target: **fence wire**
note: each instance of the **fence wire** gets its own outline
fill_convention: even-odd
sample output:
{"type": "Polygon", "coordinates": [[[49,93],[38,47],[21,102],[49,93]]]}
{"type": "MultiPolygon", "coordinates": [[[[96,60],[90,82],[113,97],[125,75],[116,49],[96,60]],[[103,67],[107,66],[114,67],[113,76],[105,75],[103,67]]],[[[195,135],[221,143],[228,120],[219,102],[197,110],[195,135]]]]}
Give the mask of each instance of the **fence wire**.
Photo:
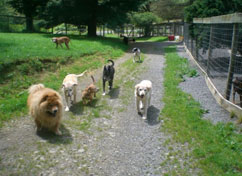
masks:
{"type": "Polygon", "coordinates": [[[184,41],[186,46],[194,58],[207,73],[209,77],[219,92],[227,99],[233,102],[233,91],[236,91],[235,98],[235,104],[242,106],[240,103],[240,95],[242,100],[242,24],[237,24],[237,27],[233,24],[191,24],[185,23],[184,30],[184,41]]]}

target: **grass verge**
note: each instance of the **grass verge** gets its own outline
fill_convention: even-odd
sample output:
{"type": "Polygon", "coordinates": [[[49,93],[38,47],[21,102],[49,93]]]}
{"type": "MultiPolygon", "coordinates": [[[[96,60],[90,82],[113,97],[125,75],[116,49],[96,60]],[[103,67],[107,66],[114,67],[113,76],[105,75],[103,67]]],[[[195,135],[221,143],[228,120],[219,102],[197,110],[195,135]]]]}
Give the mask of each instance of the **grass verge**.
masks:
{"type": "Polygon", "coordinates": [[[161,42],[169,40],[168,39],[168,37],[161,36],[158,36],[154,37],[145,37],[137,38],[136,41],[139,42],[161,42]]]}
{"type": "MultiPolygon", "coordinates": [[[[163,100],[165,105],[162,111],[162,117],[164,121],[164,129],[173,135],[175,140],[184,144],[189,142],[189,145],[192,149],[192,156],[197,160],[193,162],[193,166],[199,168],[203,172],[199,175],[229,175],[227,176],[236,175],[241,175],[242,169],[242,154],[241,150],[242,146],[242,135],[235,132],[235,126],[230,123],[226,124],[222,123],[218,123],[217,125],[213,125],[210,121],[204,120],[201,118],[204,111],[201,107],[199,103],[194,100],[189,94],[185,93],[178,88],[179,83],[183,80],[183,75],[188,74],[192,71],[189,68],[187,60],[179,57],[176,53],[176,47],[165,48],[166,56],[166,65],[164,79],[164,96],[163,100]]],[[[173,171],[166,174],[170,175],[179,175],[179,173],[173,171]]]]}
{"type": "Polygon", "coordinates": [[[37,83],[42,83],[47,87],[59,90],[63,79],[69,73],[80,73],[86,70],[92,70],[102,66],[107,59],[115,59],[121,56],[127,48],[119,39],[91,38],[71,36],[72,42],[70,51],[65,48],[55,49],[54,44],[50,42],[51,35],[41,34],[0,34],[1,43],[0,47],[4,52],[0,52],[0,71],[3,64],[19,61],[19,65],[9,71],[1,81],[0,86],[0,128],[5,121],[24,115],[27,111],[26,105],[27,95],[28,97],[27,90],[30,85],[37,83]],[[51,65],[41,61],[41,59],[58,60],[51,65]],[[69,57],[73,58],[69,61],[67,61],[69,57]],[[42,67],[43,65],[48,67],[49,68],[42,67]],[[33,69],[33,67],[37,67],[37,69],[33,69]],[[21,64],[23,60],[24,64],[21,64]],[[6,60],[3,61],[4,57],[6,60]]]}

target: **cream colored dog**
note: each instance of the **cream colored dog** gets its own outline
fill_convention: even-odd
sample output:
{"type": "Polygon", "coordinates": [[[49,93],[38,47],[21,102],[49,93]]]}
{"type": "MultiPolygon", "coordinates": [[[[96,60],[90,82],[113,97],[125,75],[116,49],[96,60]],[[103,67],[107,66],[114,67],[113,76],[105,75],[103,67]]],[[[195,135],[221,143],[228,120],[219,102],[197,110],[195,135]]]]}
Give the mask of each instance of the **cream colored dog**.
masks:
{"type": "Polygon", "coordinates": [[[151,96],[152,90],[152,85],[151,81],[147,80],[144,80],[135,86],[135,92],[136,104],[137,110],[139,115],[143,115],[142,116],[143,119],[147,119],[147,112],[148,108],[150,105],[151,96]],[[141,112],[142,110],[143,112],[143,113],[141,112]]]}
{"type": "Polygon", "coordinates": [[[65,111],[69,111],[69,108],[73,105],[71,104],[76,103],[76,99],[77,93],[76,87],[78,84],[78,78],[83,76],[84,75],[86,71],[84,71],[84,72],[78,75],[74,74],[69,74],[64,78],[63,83],[63,92],[65,97],[66,105],[65,111]]]}

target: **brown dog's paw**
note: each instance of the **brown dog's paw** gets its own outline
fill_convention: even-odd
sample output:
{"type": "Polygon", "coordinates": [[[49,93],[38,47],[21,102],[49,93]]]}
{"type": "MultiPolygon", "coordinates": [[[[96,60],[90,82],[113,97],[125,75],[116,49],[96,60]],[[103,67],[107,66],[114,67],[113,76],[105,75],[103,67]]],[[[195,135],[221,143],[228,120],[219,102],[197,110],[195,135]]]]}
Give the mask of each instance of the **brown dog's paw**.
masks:
{"type": "Polygon", "coordinates": [[[55,131],[55,134],[58,135],[62,135],[62,133],[59,129],[55,131]]]}

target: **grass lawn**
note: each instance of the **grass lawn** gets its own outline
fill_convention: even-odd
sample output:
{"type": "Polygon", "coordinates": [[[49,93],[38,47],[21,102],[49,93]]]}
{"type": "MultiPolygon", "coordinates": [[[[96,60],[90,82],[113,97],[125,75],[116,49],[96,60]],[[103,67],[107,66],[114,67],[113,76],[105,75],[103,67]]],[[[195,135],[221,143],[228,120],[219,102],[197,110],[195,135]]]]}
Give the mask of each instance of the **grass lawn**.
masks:
{"type": "Polygon", "coordinates": [[[168,37],[161,36],[157,36],[155,37],[146,37],[136,38],[136,41],[139,42],[162,42],[168,40],[168,37]]]}
{"type": "Polygon", "coordinates": [[[65,47],[56,49],[55,44],[50,41],[52,35],[42,34],[24,34],[4,33],[0,33],[0,50],[4,52],[0,52],[0,71],[1,75],[0,84],[0,126],[2,126],[4,121],[20,116],[25,115],[27,111],[26,102],[28,94],[27,95],[27,90],[30,85],[37,83],[42,83],[47,87],[59,90],[63,79],[69,73],[80,73],[86,70],[92,70],[100,67],[110,58],[115,59],[121,56],[126,51],[127,47],[120,39],[100,38],[102,37],[91,38],[76,36],[70,36],[71,40],[70,49],[68,51],[65,47]],[[47,61],[43,61],[43,59],[48,59],[47,61]],[[56,62],[49,62],[53,60],[56,62]]]}
{"type": "MultiPolygon", "coordinates": [[[[166,63],[164,83],[165,93],[163,100],[165,105],[162,111],[162,117],[164,121],[164,127],[166,131],[173,134],[175,140],[181,142],[182,144],[189,143],[189,145],[192,149],[192,155],[195,159],[195,161],[191,162],[192,167],[201,169],[202,173],[199,175],[208,176],[220,176],[224,175],[229,176],[241,175],[242,169],[242,137],[240,133],[235,132],[235,126],[229,122],[228,124],[220,123],[214,125],[209,121],[201,118],[204,112],[201,108],[200,104],[193,99],[189,94],[182,92],[180,88],[178,88],[179,83],[183,80],[183,75],[187,74],[191,74],[192,70],[189,69],[187,60],[179,57],[176,53],[176,47],[172,47],[170,48],[166,48],[166,63]]],[[[167,173],[167,175],[180,175],[179,170],[173,170],[173,173],[167,173]]]]}
{"type": "Polygon", "coordinates": [[[5,33],[0,33],[0,63],[13,60],[25,59],[34,58],[57,58],[55,57],[61,58],[70,56],[74,58],[79,58],[83,55],[89,55],[94,54],[98,52],[102,54],[108,54],[109,57],[115,57],[119,56],[125,49],[121,41],[117,39],[95,38],[88,38],[85,36],[70,36],[71,41],[70,44],[70,50],[65,49],[67,48],[63,44],[63,49],[59,46],[58,50],[54,47],[57,46],[50,40],[54,35],[42,34],[27,34],[5,33]]]}

